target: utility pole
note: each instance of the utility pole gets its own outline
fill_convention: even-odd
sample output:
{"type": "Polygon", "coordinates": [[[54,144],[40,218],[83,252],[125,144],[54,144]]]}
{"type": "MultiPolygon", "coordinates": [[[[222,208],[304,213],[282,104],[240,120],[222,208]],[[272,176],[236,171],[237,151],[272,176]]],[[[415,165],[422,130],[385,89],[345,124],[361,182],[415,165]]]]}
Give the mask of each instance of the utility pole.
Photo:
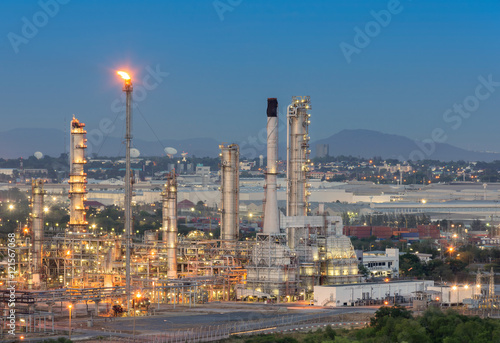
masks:
{"type": "Polygon", "coordinates": [[[131,142],[132,137],[131,132],[131,105],[133,88],[130,76],[126,73],[121,71],[116,72],[124,79],[124,85],[123,90],[126,95],[126,132],[125,136],[126,146],[126,162],[125,185],[125,228],[126,250],[126,284],[127,306],[127,310],[130,314],[131,283],[130,252],[132,225],[132,220],[131,201],[132,197],[130,156],[131,142]]]}

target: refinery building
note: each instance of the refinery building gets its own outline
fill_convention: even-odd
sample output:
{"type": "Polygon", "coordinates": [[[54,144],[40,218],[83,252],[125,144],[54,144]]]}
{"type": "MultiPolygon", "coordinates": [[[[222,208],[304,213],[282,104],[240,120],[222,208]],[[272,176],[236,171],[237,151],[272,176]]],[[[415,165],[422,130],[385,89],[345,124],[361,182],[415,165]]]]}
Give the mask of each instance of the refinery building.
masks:
{"type": "MultiPolygon", "coordinates": [[[[238,144],[220,144],[221,170],[220,199],[221,239],[209,239],[197,236],[195,231],[183,237],[177,234],[178,179],[174,170],[170,173],[161,193],[163,221],[159,232],[151,232],[140,238],[135,236],[132,224],[133,173],[130,169],[131,134],[130,127],[132,82],[125,78],[124,91],[127,97],[127,171],[123,186],[125,222],[125,230],[101,231],[89,224],[85,203],[87,199],[86,151],[86,125],[76,118],[71,121],[69,196],[70,221],[65,231],[49,231],[44,229],[44,205],[46,193],[42,180],[33,180],[32,187],[29,239],[24,239],[23,233],[18,231],[20,269],[17,278],[19,289],[30,291],[54,291],[53,298],[66,301],[68,292],[78,293],[81,300],[94,302],[98,312],[100,303],[108,300],[119,301],[128,309],[131,294],[140,291],[159,304],[189,304],[202,301],[247,299],[251,297],[274,299],[278,302],[297,299],[301,293],[312,300],[314,287],[339,284],[355,284],[360,282],[357,257],[349,238],[343,234],[341,217],[328,215],[320,204],[315,215],[311,215],[309,200],[310,186],[308,174],[310,165],[308,132],[311,105],[309,96],[295,96],[286,108],[287,136],[286,211],[278,210],[278,100],[273,98],[268,99],[266,116],[267,120],[267,164],[265,185],[262,194],[264,219],[262,233],[258,233],[255,240],[239,241],[240,206],[239,149],[238,144]],[[94,296],[85,297],[91,288],[94,296]]],[[[40,298],[34,306],[44,304],[50,307],[56,302],[40,298]]]]}

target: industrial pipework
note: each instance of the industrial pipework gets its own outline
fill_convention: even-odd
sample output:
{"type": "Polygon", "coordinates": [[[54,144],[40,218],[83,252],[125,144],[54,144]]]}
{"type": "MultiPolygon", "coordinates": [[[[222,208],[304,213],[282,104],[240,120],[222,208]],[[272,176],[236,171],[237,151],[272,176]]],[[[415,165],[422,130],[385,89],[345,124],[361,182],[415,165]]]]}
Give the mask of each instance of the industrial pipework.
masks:
{"type": "Polygon", "coordinates": [[[219,146],[221,150],[221,193],[222,197],[221,208],[221,238],[224,240],[237,240],[239,235],[239,148],[238,144],[224,145],[223,144],[219,146]]]}
{"type": "Polygon", "coordinates": [[[70,188],[69,192],[70,204],[70,217],[69,226],[72,232],[84,232],[88,224],[86,217],[85,203],[87,191],[86,189],[87,179],[87,175],[84,171],[84,166],[87,162],[85,157],[86,141],[87,143],[85,126],[86,125],[74,117],[71,123],[70,150],[70,171],[69,180],[70,188]]]}
{"type": "Polygon", "coordinates": [[[263,232],[266,234],[276,234],[280,233],[278,208],[277,201],[277,175],[278,145],[278,121],[277,117],[278,111],[278,102],[276,98],[268,98],[267,115],[267,160],[266,183],[266,199],[264,217],[263,232]]]}
{"type": "Polygon", "coordinates": [[[32,240],[32,254],[33,258],[32,281],[32,286],[38,289],[41,285],[43,251],[44,223],[44,196],[46,193],[43,189],[43,180],[37,179],[32,181],[31,211],[30,216],[31,220],[32,240]]]}
{"type": "Polygon", "coordinates": [[[167,245],[167,275],[168,279],[177,279],[177,223],[177,184],[175,170],[173,170],[167,177],[167,182],[165,186],[165,190],[162,192],[163,208],[163,227],[162,225],[163,233],[162,239],[167,245]]]}

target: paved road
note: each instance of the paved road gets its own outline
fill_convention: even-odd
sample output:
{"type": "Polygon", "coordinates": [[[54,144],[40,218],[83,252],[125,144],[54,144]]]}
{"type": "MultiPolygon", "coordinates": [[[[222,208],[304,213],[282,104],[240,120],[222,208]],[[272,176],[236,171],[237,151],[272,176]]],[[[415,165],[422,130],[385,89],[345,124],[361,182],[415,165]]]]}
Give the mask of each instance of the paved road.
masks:
{"type": "MultiPolygon", "coordinates": [[[[316,309],[312,308],[291,310],[285,313],[266,312],[254,311],[237,311],[222,313],[196,314],[190,315],[184,312],[181,316],[163,315],[151,317],[136,317],[136,331],[143,332],[168,331],[181,330],[206,326],[233,324],[238,324],[250,322],[272,320],[286,320],[294,316],[294,321],[301,320],[317,320],[318,318],[351,313],[374,313],[377,309],[373,307],[357,307],[354,308],[316,309]]],[[[103,323],[107,329],[115,330],[119,331],[132,330],[133,322],[133,318],[119,318],[115,321],[110,323],[103,323]]]]}

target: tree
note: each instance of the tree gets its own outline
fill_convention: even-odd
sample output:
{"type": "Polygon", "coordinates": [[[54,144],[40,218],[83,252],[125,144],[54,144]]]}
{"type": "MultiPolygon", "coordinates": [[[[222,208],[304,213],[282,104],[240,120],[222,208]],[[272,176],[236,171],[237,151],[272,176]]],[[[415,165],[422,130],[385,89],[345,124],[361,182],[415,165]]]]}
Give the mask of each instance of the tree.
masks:
{"type": "Polygon", "coordinates": [[[402,319],[395,327],[394,334],[397,338],[397,342],[418,343],[423,343],[432,342],[428,335],[425,328],[420,325],[418,321],[410,319],[402,319]]]}
{"type": "Polygon", "coordinates": [[[400,270],[403,275],[406,276],[420,277],[424,275],[424,266],[418,257],[414,254],[406,253],[400,257],[400,270]]]}
{"type": "Polygon", "coordinates": [[[404,318],[408,319],[412,318],[412,312],[408,310],[404,307],[397,305],[391,307],[385,306],[380,307],[379,310],[376,311],[375,316],[370,319],[370,326],[380,329],[385,325],[388,318],[404,318]]]}
{"type": "Polygon", "coordinates": [[[474,219],[471,224],[471,230],[476,231],[480,231],[484,229],[484,227],[480,219],[474,219]]]}
{"type": "Polygon", "coordinates": [[[114,313],[115,318],[118,314],[120,314],[124,312],[124,311],[121,305],[113,305],[112,309],[114,313]]]}
{"type": "Polygon", "coordinates": [[[368,277],[370,275],[370,271],[365,267],[363,263],[359,263],[358,267],[359,273],[360,274],[364,276],[364,277],[368,277]]]}

